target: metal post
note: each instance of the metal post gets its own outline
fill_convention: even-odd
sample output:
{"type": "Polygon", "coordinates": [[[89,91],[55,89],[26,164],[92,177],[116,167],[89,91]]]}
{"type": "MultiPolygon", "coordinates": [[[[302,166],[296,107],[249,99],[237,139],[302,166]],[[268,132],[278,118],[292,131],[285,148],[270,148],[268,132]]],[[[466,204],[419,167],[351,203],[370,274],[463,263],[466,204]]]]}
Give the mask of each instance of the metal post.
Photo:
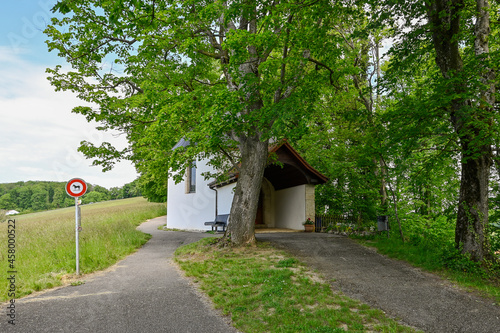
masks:
{"type": "Polygon", "coordinates": [[[78,200],[78,197],[75,197],[75,228],[76,248],[76,274],[79,275],[80,275],[79,266],[79,227],[78,223],[79,219],[78,200]]]}

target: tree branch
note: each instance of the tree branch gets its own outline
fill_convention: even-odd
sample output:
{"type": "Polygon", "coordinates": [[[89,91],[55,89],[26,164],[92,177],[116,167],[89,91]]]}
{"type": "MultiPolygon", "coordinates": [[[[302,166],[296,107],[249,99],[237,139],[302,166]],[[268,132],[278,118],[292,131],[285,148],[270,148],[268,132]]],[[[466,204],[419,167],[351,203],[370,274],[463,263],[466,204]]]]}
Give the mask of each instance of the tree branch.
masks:
{"type": "Polygon", "coordinates": [[[240,172],[240,167],[238,163],[236,163],[232,157],[226,151],[220,144],[219,147],[219,148],[224,155],[225,156],[228,158],[234,168],[240,172]]]}
{"type": "Polygon", "coordinates": [[[213,53],[199,49],[195,51],[206,56],[210,57],[214,59],[221,59],[222,57],[223,56],[219,53],[213,53]]]}

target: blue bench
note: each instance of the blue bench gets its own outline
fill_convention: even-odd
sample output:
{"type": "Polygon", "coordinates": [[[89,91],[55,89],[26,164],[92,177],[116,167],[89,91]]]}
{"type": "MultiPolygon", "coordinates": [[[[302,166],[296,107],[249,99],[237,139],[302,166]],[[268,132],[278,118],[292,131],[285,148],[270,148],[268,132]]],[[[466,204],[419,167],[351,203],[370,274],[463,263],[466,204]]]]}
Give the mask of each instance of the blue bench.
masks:
{"type": "Polygon", "coordinates": [[[221,227],[223,232],[225,231],[229,217],[229,214],[225,214],[221,215],[217,215],[214,221],[205,222],[204,225],[208,226],[209,224],[212,228],[212,231],[218,231],[218,228],[221,227]]]}

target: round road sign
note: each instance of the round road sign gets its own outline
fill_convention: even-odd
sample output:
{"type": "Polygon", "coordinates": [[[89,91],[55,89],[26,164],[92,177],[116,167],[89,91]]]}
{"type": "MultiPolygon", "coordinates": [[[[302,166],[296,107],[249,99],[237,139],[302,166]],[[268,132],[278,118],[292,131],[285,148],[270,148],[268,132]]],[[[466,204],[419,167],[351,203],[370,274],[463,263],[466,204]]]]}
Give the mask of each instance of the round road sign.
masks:
{"type": "Polygon", "coordinates": [[[86,183],[82,179],[76,178],[72,178],[74,179],[69,180],[67,184],[66,185],[66,190],[67,194],[73,197],[79,197],[86,193],[87,187],[86,183]]]}

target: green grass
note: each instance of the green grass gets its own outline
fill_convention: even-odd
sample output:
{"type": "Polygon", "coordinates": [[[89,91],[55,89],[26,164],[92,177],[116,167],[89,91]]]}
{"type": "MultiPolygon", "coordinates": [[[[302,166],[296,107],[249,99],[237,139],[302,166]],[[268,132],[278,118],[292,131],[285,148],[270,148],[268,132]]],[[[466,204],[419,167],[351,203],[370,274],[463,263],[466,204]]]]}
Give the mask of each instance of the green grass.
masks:
{"type": "Polygon", "coordinates": [[[478,292],[483,296],[490,297],[495,300],[496,304],[500,304],[500,266],[496,264],[483,265],[473,262],[456,251],[452,243],[443,241],[439,243],[428,243],[421,241],[406,241],[404,244],[397,235],[390,235],[392,237],[380,236],[365,238],[358,238],[359,242],[366,246],[374,247],[381,253],[390,257],[406,261],[415,266],[437,274],[469,291],[478,292]]]}
{"type": "Polygon", "coordinates": [[[332,289],[330,285],[300,262],[281,251],[274,249],[269,244],[260,244],[256,247],[237,249],[221,249],[214,245],[217,239],[207,238],[196,243],[183,246],[176,251],[176,261],[181,267],[213,301],[216,307],[231,318],[235,327],[244,332],[342,332],[346,331],[359,332],[415,332],[411,328],[401,325],[385,316],[383,312],[351,299],[332,289]]]}
{"type": "MultiPolygon", "coordinates": [[[[16,259],[15,263],[16,279],[16,299],[34,292],[60,285],[66,280],[70,280],[75,277],[75,261],[76,256],[75,243],[75,207],[71,207],[62,209],[16,216],[16,259]]],[[[82,230],[79,237],[80,249],[80,273],[84,274],[107,268],[135,250],[146,242],[151,236],[136,230],[137,226],[148,219],[160,216],[165,214],[165,204],[148,203],[144,198],[129,198],[131,199],[116,200],[81,206],[82,218],[82,230]]],[[[0,272],[5,275],[9,269],[7,259],[7,223],[0,223],[0,272]]],[[[0,278],[0,301],[8,300],[7,289],[7,278],[0,278]]]]}

